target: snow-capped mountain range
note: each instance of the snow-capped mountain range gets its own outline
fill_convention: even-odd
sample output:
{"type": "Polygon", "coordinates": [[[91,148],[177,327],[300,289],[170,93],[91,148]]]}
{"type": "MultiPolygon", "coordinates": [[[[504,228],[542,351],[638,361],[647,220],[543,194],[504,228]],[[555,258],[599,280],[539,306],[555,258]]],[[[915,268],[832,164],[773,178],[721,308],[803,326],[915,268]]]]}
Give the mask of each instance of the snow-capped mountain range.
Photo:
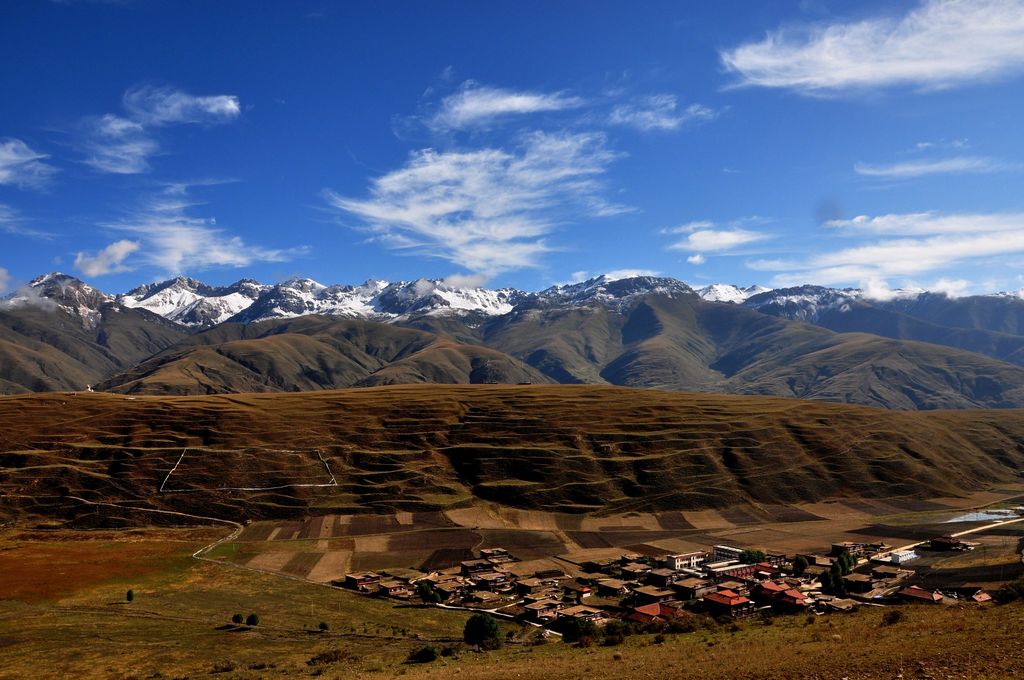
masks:
{"type": "MultiPolygon", "coordinates": [[[[518,308],[597,305],[620,306],[639,296],[655,293],[670,296],[696,295],[705,301],[740,305],[779,316],[813,322],[825,311],[845,311],[858,301],[879,302],[860,289],[805,286],[773,290],[757,285],[744,288],[728,284],[716,284],[695,288],[673,278],[648,276],[617,278],[602,275],[582,282],[557,285],[538,292],[453,286],[442,280],[422,279],[409,282],[367,281],[360,285],[325,285],[308,278],[294,278],[271,286],[246,278],[228,286],[213,287],[191,278],[180,277],[138,287],[124,294],[109,295],[71,276],[54,272],[40,277],[3,299],[3,306],[55,304],[81,317],[86,325],[95,324],[102,306],[108,304],[145,310],[186,327],[203,328],[230,321],[243,323],[318,314],[383,321],[399,321],[413,316],[478,315],[489,317],[504,315],[518,308]]],[[[906,303],[935,293],[919,290],[899,290],[888,293],[886,300],[906,303]]],[[[982,297],[1024,300],[1023,291],[982,297]]]]}

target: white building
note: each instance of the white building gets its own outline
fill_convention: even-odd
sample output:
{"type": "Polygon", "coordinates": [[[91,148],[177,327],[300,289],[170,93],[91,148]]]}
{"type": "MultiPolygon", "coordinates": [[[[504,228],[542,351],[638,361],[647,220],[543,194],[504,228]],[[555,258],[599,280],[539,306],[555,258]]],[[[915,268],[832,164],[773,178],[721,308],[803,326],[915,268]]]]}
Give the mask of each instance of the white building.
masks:
{"type": "Polygon", "coordinates": [[[705,561],[708,554],[704,551],[696,551],[687,553],[667,555],[664,558],[666,568],[676,571],[680,571],[684,569],[695,569],[705,561]]]}
{"type": "Polygon", "coordinates": [[[890,554],[890,561],[894,564],[900,564],[919,558],[914,550],[907,550],[905,551],[895,551],[890,554]]]}

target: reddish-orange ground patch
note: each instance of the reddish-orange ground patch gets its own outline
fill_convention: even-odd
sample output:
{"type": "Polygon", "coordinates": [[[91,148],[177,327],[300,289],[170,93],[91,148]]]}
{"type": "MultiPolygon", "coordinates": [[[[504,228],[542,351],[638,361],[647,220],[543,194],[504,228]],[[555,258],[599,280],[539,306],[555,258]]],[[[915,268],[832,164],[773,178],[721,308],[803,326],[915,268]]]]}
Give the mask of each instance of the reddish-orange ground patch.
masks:
{"type": "Polygon", "coordinates": [[[164,571],[176,563],[185,563],[208,536],[195,536],[195,540],[140,539],[124,540],[61,540],[58,535],[52,539],[42,540],[8,537],[0,543],[0,600],[16,600],[36,602],[57,600],[102,583],[137,580],[164,571]]]}

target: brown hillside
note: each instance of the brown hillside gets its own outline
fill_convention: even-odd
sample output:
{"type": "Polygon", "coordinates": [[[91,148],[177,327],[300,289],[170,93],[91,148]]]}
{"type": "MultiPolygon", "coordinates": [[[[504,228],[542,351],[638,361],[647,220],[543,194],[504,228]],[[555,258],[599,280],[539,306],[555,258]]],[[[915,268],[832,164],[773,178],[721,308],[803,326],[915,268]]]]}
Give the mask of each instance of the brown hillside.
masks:
{"type": "Polygon", "coordinates": [[[199,397],[129,397],[107,394],[27,395],[0,399],[0,496],[4,512],[73,518],[76,524],[109,523],[117,511],[102,512],[68,497],[224,517],[298,517],[329,512],[431,511],[466,504],[476,498],[519,507],[572,512],[694,509],[742,504],[784,504],[840,497],[944,496],[1015,480],[1024,466],[1024,414],[1018,411],[902,412],[774,398],[714,396],[590,386],[458,386],[422,385],[292,394],[258,394],[199,397]],[[330,477],[314,450],[320,450],[338,486],[293,487],[289,484],[328,484],[330,477]],[[186,447],[189,451],[169,480],[172,493],[158,491],[186,447]],[[263,491],[214,490],[255,486],[281,488],[263,491]]]}

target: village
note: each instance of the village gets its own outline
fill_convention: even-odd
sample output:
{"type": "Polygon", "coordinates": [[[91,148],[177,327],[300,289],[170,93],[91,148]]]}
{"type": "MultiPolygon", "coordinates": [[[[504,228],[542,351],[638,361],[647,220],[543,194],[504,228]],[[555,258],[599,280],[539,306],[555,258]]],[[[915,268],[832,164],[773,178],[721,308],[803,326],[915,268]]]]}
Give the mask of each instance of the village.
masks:
{"type": "Polygon", "coordinates": [[[643,627],[673,626],[699,614],[723,622],[755,616],[804,613],[816,615],[851,611],[857,607],[908,604],[979,604],[992,600],[990,593],[970,587],[929,590],[913,584],[917,551],[956,552],[973,550],[976,545],[947,534],[914,546],[896,549],[883,543],[835,542],[827,554],[797,554],[791,557],[727,545],[678,554],[645,555],[625,552],[616,558],[567,563],[568,570],[549,569],[524,575],[515,573],[517,558],[502,547],[482,548],[477,559],[466,560],[450,568],[423,573],[407,570],[350,573],[332,585],[375,596],[444,607],[488,612],[497,617],[557,632],[593,625],[601,628],[616,619],[643,627]]]}

